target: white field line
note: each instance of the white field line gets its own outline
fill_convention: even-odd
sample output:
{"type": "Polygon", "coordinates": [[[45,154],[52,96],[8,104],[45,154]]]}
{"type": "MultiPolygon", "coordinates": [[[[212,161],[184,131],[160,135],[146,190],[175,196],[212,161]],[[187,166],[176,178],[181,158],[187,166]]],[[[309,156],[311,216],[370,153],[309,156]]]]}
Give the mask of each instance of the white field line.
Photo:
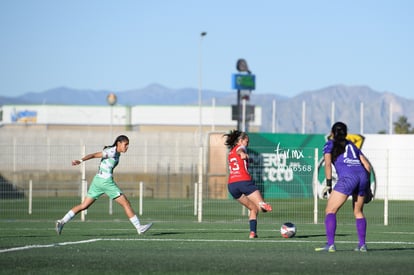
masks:
{"type": "MultiPolygon", "coordinates": [[[[224,242],[247,243],[280,243],[284,242],[299,243],[319,243],[322,241],[310,241],[290,239],[276,240],[224,240],[202,239],[163,239],[153,238],[133,239],[111,238],[99,238],[97,239],[91,239],[78,241],[57,243],[52,244],[40,245],[30,245],[5,249],[0,250],[0,253],[4,253],[18,251],[27,250],[37,248],[47,248],[61,246],[82,244],[95,242],[102,241],[128,241],[167,242],[224,242]]],[[[366,244],[383,244],[406,245],[414,245],[414,242],[392,241],[371,241],[366,244]]],[[[355,241],[336,241],[336,243],[355,243],[355,241]]]]}
{"type": "Polygon", "coordinates": [[[88,239],[90,240],[85,240],[73,242],[66,242],[58,243],[43,245],[29,245],[21,247],[17,247],[5,249],[0,250],[0,253],[3,253],[17,251],[26,250],[36,248],[46,248],[58,246],[63,246],[68,245],[79,244],[95,242],[100,240],[102,239],[88,239]]]}

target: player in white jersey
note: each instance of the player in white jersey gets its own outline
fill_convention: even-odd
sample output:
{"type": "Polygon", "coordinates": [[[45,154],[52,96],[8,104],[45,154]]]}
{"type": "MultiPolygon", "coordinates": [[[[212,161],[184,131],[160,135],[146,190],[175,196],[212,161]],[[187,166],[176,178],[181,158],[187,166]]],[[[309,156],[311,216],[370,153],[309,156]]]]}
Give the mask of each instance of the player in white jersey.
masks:
{"type": "Polygon", "coordinates": [[[111,199],[120,204],[124,209],[127,216],[133,225],[136,227],[138,234],[142,234],[149,230],[152,225],[152,223],[141,225],[139,220],[129,202],[127,198],[122,192],[113,179],[113,170],[119,162],[120,154],[128,151],[129,141],[128,137],[124,135],[119,135],[116,139],[113,145],[104,147],[103,151],[89,154],[78,160],[73,160],[71,165],[75,166],[80,164],[85,161],[95,158],[101,158],[101,160],[98,173],[95,176],[90,186],[86,197],[82,203],[73,207],[72,209],[68,211],[64,217],[56,222],[56,231],[58,235],[60,235],[64,225],[72,219],[75,215],[81,211],[89,208],[101,195],[106,194],[111,199]]]}

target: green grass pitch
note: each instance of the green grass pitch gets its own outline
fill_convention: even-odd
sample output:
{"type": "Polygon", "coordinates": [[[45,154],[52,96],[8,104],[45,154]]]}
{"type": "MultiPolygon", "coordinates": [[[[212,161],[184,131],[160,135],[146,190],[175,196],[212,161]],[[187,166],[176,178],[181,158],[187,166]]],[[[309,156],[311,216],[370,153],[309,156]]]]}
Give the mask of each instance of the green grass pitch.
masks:
{"type": "MultiPolygon", "coordinates": [[[[65,226],[62,235],[57,236],[54,230],[55,219],[63,215],[67,206],[33,218],[13,219],[13,215],[0,213],[0,274],[203,274],[234,274],[239,273],[270,274],[411,274],[414,269],[414,233],[412,224],[392,225],[369,224],[367,240],[369,251],[366,253],[354,252],[357,241],[354,225],[338,223],[336,242],[337,253],[315,252],[314,248],[323,245],[325,241],[324,227],[321,220],[319,224],[295,222],[298,230],[296,237],[289,239],[283,239],[278,231],[281,224],[277,206],[274,212],[259,216],[258,239],[248,239],[248,228],[247,217],[237,218],[233,223],[227,213],[220,217],[220,211],[214,213],[214,217],[200,223],[193,217],[186,220],[182,217],[174,222],[174,217],[156,217],[155,213],[141,217],[143,223],[153,220],[155,225],[144,235],[138,235],[120,209],[116,208],[112,217],[100,211],[101,207],[106,210],[105,200],[99,201],[89,211],[87,220],[83,223],[78,217],[65,226]]],[[[229,206],[238,205],[232,201],[229,206]]],[[[342,212],[351,212],[349,208],[342,212]]]]}

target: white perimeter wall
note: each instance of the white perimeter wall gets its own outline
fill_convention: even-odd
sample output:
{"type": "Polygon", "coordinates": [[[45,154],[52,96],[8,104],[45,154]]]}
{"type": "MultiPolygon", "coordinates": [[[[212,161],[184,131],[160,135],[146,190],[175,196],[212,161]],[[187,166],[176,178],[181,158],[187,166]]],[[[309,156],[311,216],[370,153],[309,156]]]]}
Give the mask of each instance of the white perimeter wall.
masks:
{"type": "Polygon", "coordinates": [[[414,199],[414,135],[365,135],[365,139],[362,150],[371,163],[375,171],[377,184],[376,195],[377,198],[385,198],[387,195],[389,199],[397,199],[410,200],[414,199]]]}
{"type": "MultiPolygon", "coordinates": [[[[113,125],[143,125],[147,124],[172,125],[199,125],[199,106],[140,106],[130,107],[114,106],[112,110],[110,106],[68,106],[34,105],[7,105],[2,107],[3,113],[3,124],[19,123],[10,121],[12,112],[28,110],[37,111],[36,123],[43,124],[68,124],[91,125],[110,125],[112,112],[113,125]]],[[[393,199],[414,200],[414,135],[376,135],[364,135],[365,139],[362,149],[372,164],[376,177],[376,197],[381,199],[386,197],[393,199]]],[[[203,124],[234,125],[234,121],[231,120],[231,107],[220,107],[204,106],[202,114],[203,124]]],[[[10,138],[7,138],[8,134],[17,137],[31,136],[23,129],[11,133],[0,131],[0,143],[10,144],[10,138]]],[[[188,146],[188,140],[184,139],[185,133],[169,133],[168,138],[177,135],[176,147],[188,146]]],[[[255,113],[256,119],[252,125],[261,125],[261,109],[257,107],[255,113]]],[[[65,142],[65,138],[74,135],[73,131],[67,135],[61,132],[57,134],[61,142],[65,142]]],[[[145,133],[137,133],[140,139],[145,138],[145,133]]],[[[189,140],[195,140],[193,133],[189,133],[189,140]]],[[[92,136],[96,139],[98,134],[93,132],[92,136]]],[[[108,140],[107,133],[104,140],[108,140]]],[[[30,140],[33,141],[33,135],[30,140]]]]}

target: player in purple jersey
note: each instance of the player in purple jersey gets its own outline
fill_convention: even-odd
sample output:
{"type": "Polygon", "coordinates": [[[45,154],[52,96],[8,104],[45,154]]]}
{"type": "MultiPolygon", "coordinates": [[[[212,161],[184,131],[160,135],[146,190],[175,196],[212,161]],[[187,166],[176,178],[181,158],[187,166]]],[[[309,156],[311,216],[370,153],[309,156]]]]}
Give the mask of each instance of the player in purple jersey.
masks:
{"type": "Polygon", "coordinates": [[[371,168],[368,161],[360,150],[350,141],[346,139],[347,133],[347,125],[341,122],[336,122],[332,127],[330,138],[324,146],[323,150],[325,165],[325,173],[327,185],[325,191],[330,194],[325,211],[325,224],[327,243],[324,247],[316,248],[315,251],[320,251],[335,252],[336,248],[334,242],[337,223],[336,214],[346,201],[348,197],[352,195],[353,210],[356,221],[356,226],[359,242],[358,246],[354,251],[367,252],[367,247],[365,241],[367,224],[366,219],[363,213],[364,197],[368,195],[368,189],[370,186],[369,176],[371,168]],[[334,166],[338,176],[337,182],[332,191],[332,165],[334,166]]]}

